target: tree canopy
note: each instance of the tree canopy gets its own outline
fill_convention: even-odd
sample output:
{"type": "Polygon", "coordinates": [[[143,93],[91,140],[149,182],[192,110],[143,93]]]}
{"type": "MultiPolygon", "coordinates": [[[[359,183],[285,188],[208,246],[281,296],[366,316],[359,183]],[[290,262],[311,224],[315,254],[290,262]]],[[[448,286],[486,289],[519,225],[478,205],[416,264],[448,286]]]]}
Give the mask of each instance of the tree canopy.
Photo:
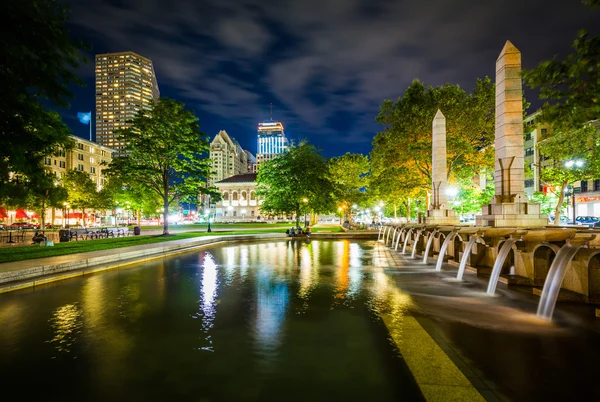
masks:
{"type": "Polygon", "coordinates": [[[552,165],[542,167],[541,180],[552,188],[556,188],[557,202],[555,209],[555,216],[560,216],[565,192],[569,185],[581,180],[587,180],[600,176],[600,127],[592,121],[600,117],[600,36],[590,38],[586,32],[581,31],[573,44],[573,51],[562,60],[555,56],[552,60],[543,61],[533,69],[524,72],[524,80],[530,88],[540,90],[540,98],[547,101],[542,108],[537,124],[545,124],[551,128],[538,144],[540,152],[543,156],[552,159],[552,165]]]}
{"type": "Polygon", "coordinates": [[[167,98],[160,98],[152,107],[150,111],[140,110],[133,119],[131,127],[117,131],[120,141],[126,144],[124,148],[125,155],[113,159],[107,170],[108,175],[119,177],[126,186],[130,183],[135,183],[143,188],[156,194],[162,201],[164,217],[163,234],[168,235],[168,219],[169,205],[175,200],[195,199],[199,193],[208,193],[212,191],[206,188],[206,179],[210,173],[211,165],[206,155],[209,148],[207,136],[200,132],[198,120],[193,111],[185,109],[184,104],[167,98]]]}
{"type": "Polygon", "coordinates": [[[360,154],[353,154],[347,153],[341,156],[330,159],[329,164],[329,169],[330,177],[334,185],[335,195],[338,203],[346,203],[348,208],[355,204],[359,205],[365,202],[367,198],[366,192],[369,181],[370,163],[367,156],[360,154]]]}
{"type": "Polygon", "coordinates": [[[314,146],[302,141],[298,146],[290,146],[287,152],[261,165],[257,177],[257,194],[265,199],[260,208],[262,213],[267,215],[290,214],[295,214],[298,226],[300,216],[309,210],[315,213],[331,212],[335,207],[334,186],[329,177],[329,167],[327,161],[314,146]]]}
{"type": "Polygon", "coordinates": [[[432,121],[438,109],[446,116],[447,168],[449,179],[455,181],[472,177],[480,171],[493,168],[493,156],[495,95],[494,87],[489,78],[477,79],[473,93],[468,93],[458,86],[446,85],[438,87],[427,87],[416,79],[397,101],[385,100],[376,119],[385,129],[375,137],[371,154],[372,170],[372,188],[382,196],[393,194],[393,203],[405,203],[405,211],[410,211],[408,204],[410,199],[424,194],[429,191],[431,184],[432,134],[432,121]]]}
{"type": "Polygon", "coordinates": [[[84,59],[80,51],[83,47],[82,43],[71,38],[67,25],[68,11],[55,0],[23,0],[8,2],[3,9],[3,26],[8,27],[0,38],[3,51],[0,58],[0,144],[0,201],[16,193],[16,178],[26,176],[34,180],[43,180],[44,170],[41,163],[44,156],[56,153],[58,149],[71,147],[70,132],[57,113],[46,110],[46,104],[65,108],[71,95],[67,85],[81,83],[74,72],[84,59]]]}

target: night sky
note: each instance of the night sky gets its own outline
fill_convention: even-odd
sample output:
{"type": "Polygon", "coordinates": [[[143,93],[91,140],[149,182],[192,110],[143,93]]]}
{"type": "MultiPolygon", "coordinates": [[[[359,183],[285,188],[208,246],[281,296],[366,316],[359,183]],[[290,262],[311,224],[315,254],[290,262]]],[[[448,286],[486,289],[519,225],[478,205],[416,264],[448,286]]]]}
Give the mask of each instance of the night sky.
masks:
{"type": "MultiPolygon", "coordinates": [[[[579,29],[584,28],[594,34],[600,33],[600,9],[590,10],[576,0],[429,1],[423,0],[66,0],[72,9],[72,33],[92,46],[88,64],[78,73],[87,83],[86,88],[75,88],[71,110],[64,112],[65,120],[77,135],[87,138],[89,128],[76,121],[76,113],[95,109],[93,54],[131,50],[151,59],[154,64],[161,95],[183,101],[199,115],[202,130],[212,138],[221,128],[238,140],[245,149],[256,152],[256,128],[258,121],[269,119],[269,104],[273,102],[273,118],[283,122],[288,138],[294,140],[307,139],[322,149],[327,157],[352,152],[369,153],[374,135],[382,129],[374,120],[383,99],[397,99],[415,77],[432,86],[453,83],[471,91],[477,77],[493,76],[497,56],[508,38],[522,51],[524,68],[531,68],[556,54],[566,55],[579,29]]],[[[529,93],[529,99],[536,108],[540,103],[529,93]]]]}

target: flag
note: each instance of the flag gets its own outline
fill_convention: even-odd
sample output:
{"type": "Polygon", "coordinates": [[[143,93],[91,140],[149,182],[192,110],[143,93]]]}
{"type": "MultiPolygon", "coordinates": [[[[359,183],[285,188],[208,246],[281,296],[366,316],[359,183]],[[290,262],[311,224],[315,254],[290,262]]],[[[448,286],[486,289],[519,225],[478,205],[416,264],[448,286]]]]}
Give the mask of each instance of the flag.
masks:
{"type": "Polygon", "coordinates": [[[79,120],[82,124],[89,124],[91,120],[91,112],[83,113],[80,112],[76,114],[79,120]]]}

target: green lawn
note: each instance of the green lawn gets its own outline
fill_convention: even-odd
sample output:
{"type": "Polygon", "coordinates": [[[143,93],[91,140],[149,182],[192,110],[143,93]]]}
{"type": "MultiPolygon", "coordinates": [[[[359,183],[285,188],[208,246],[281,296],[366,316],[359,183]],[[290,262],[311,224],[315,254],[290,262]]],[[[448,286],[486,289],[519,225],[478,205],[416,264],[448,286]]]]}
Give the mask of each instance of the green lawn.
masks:
{"type": "Polygon", "coordinates": [[[284,233],[286,229],[280,228],[274,228],[268,231],[260,230],[229,231],[225,232],[209,233],[204,232],[180,233],[166,237],[160,236],[133,236],[118,238],[95,240],[74,241],[62,243],[55,243],[54,247],[28,246],[18,246],[14,247],[0,248],[0,263],[56,256],[110,249],[147,244],[198,237],[213,235],[257,234],[266,233],[284,233]]]}

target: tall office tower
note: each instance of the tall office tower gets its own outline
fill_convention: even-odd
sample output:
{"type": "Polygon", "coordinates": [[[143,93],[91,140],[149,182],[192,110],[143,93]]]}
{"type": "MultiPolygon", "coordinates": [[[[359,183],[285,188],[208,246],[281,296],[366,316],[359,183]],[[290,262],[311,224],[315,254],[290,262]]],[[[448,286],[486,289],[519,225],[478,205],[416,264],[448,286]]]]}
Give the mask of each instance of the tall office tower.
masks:
{"type": "Polygon", "coordinates": [[[248,172],[248,168],[247,155],[237,141],[229,136],[226,131],[221,130],[214,138],[210,145],[210,158],[212,162],[212,170],[209,182],[210,185],[235,175],[243,174],[248,172]]]}
{"type": "Polygon", "coordinates": [[[250,152],[244,149],[245,155],[246,153],[247,165],[248,166],[247,171],[250,173],[256,173],[256,157],[250,152]]]}
{"type": "Polygon", "coordinates": [[[281,122],[271,121],[266,121],[258,123],[258,142],[256,160],[257,158],[257,165],[272,159],[279,154],[284,153],[287,149],[288,145],[288,141],[284,133],[284,128],[281,122]]]}
{"type": "Polygon", "coordinates": [[[153,102],[159,98],[159,90],[152,61],[133,52],[98,54],[95,58],[96,92],[96,142],[120,151],[124,145],[113,135],[113,131],[128,126],[128,121],[132,120],[137,111],[141,109],[149,110],[153,102]]]}

